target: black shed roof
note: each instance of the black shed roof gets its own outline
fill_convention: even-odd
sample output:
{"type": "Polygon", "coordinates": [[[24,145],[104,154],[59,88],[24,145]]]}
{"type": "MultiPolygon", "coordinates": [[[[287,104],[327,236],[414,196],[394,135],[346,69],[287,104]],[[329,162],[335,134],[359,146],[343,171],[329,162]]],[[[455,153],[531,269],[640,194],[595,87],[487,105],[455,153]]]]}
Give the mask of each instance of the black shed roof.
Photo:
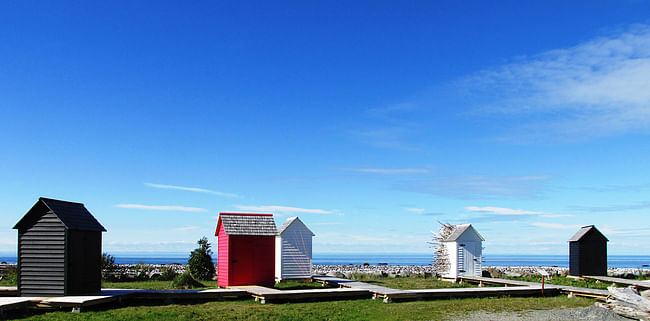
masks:
{"type": "Polygon", "coordinates": [[[593,225],[589,225],[583,227],[574,234],[569,241],[570,242],[577,242],[579,241],[589,234],[590,232],[597,233],[596,235],[601,237],[603,239],[608,242],[609,240],[593,225]]]}
{"type": "Polygon", "coordinates": [[[35,215],[41,215],[37,209],[41,206],[45,206],[55,214],[68,230],[96,231],[105,232],[106,230],[93,216],[85,207],[84,204],[40,197],[38,201],[13,228],[16,229],[20,229],[31,223],[35,215]]]}

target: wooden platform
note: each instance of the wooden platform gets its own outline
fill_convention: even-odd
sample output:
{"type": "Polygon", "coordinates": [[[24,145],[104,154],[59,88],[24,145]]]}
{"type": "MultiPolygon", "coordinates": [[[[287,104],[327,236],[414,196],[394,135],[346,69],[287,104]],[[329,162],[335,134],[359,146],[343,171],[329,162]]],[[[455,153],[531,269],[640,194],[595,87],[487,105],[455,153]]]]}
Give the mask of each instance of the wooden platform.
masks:
{"type": "Polygon", "coordinates": [[[0,315],[4,314],[5,311],[30,307],[33,306],[43,298],[35,297],[0,297],[0,315]]]}
{"type": "Polygon", "coordinates": [[[263,304],[271,302],[283,302],[296,301],[345,299],[366,298],[370,298],[372,294],[370,291],[362,289],[344,288],[331,288],[315,289],[293,290],[281,290],[259,286],[245,286],[241,287],[234,287],[231,289],[246,291],[252,295],[256,300],[263,304]]]}
{"type": "MultiPolygon", "coordinates": [[[[541,286],[541,283],[514,280],[497,278],[482,277],[472,276],[462,276],[457,279],[461,281],[465,281],[481,285],[488,284],[496,285],[513,286],[541,286]]],[[[555,285],[549,284],[545,284],[545,288],[548,287],[552,287],[555,285]]]]}
{"type": "Polygon", "coordinates": [[[105,289],[97,295],[79,296],[68,296],[42,299],[36,306],[43,307],[67,307],[72,308],[72,312],[81,312],[85,308],[96,305],[113,302],[121,303],[125,300],[160,300],[167,304],[177,300],[221,300],[227,298],[242,298],[251,296],[248,292],[239,290],[225,289],[193,290],[141,290],[119,289],[105,289]]]}
{"type": "Polygon", "coordinates": [[[317,275],[312,277],[315,281],[332,284],[336,284],[342,287],[367,290],[373,293],[381,295],[394,294],[398,294],[406,291],[382,286],[375,285],[363,282],[328,276],[317,275]]]}
{"type": "MultiPolygon", "coordinates": [[[[607,290],[585,288],[551,284],[546,283],[544,287],[546,291],[551,290],[558,290],[562,293],[565,293],[571,296],[581,296],[594,298],[603,300],[606,299],[609,294],[607,290]]],[[[474,283],[493,284],[502,284],[512,286],[516,286],[541,287],[541,283],[521,281],[494,278],[478,277],[464,277],[466,276],[458,278],[461,280],[474,283]]]]}
{"type": "MultiPolygon", "coordinates": [[[[415,300],[453,298],[476,297],[513,296],[533,296],[542,294],[541,284],[530,282],[506,282],[506,285],[510,284],[510,287],[469,288],[449,288],[431,289],[403,290],[374,285],[362,282],[327,276],[314,276],[313,279],[317,281],[337,284],[344,287],[356,288],[367,290],[373,293],[373,298],[381,298],[387,303],[399,300],[415,300]]],[[[503,284],[498,279],[480,278],[483,282],[491,284],[503,284]]],[[[548,293],[559,293],[559,286],[544,287],[548,293]]]]}
{"type": "MultiPolygon", "coordinates": [[[[402,293],[384,296],[384,302],[412,299],[418,300],[433,299],[448,299],[474,297],[491,297],[514,296],[540,296],[542,293],[541,286],[520,286],[514,287],[509,287],[460,288],[421,289],[419,290],[406,290],[402,293]]],[[[555,295],[559,293],[559,289],[545,289],[545,293],[549,295],[555,295]]]]}
{"type": "Polygon", "coordinates": [[[611,283],[615,286],[619,285],[636,287],[638,289],[650,289],[650,281],[646,281],[634,280],[620,278],[604,276],[582,276],[582,278],[587,279],[597,280],[598,281],[611,283]]]}
{"type": "Polygon", "coordinates": [[[16,296],[17,294],[17,287],[0,287],[0,297],[12,296],[16,296]]]}

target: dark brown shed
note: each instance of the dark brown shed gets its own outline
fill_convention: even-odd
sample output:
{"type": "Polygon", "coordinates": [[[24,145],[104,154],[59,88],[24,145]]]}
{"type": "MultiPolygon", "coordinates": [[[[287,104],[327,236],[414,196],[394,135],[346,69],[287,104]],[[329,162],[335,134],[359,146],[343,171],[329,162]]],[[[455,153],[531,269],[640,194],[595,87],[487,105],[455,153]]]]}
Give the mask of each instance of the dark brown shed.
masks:
{"type": "Polygon", "coordinates": [[[607,244],[608,240],[594,225],[589,225],[581,228],[569,241],[569,274],[573,276],[591,275],[596,276],[607,276],[607,244]]]}
{"type": "Polygon", "coordinates": [[[41,197],[14,227],[18,232],[18,290],[20,296],[60,296],[96,293],[101,291],[102,232],[107,231],[81,203],[77,203],[45,198],[41,197]]]}

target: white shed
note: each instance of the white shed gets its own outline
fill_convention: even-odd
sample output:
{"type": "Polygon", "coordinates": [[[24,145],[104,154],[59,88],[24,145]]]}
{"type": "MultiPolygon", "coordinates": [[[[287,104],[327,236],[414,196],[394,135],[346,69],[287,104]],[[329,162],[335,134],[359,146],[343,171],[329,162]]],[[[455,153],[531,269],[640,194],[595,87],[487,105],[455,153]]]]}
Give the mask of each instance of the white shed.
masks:
{"type": "Polygon", "coordinates": [[[442,273],[444,278],[451,278],[455,279],[460,276],[482,276],[482,242],[485,239],[469,224],[462,224],[460,225],[455,225],[451,234],[443,240],[449,260],[449,268],[446,273],[442,273]]]}
{"type": "Polygon", "coordinates": [[[297,217],[291,217],[278,230],[278,234],[276,237],[276,245],[275,252],[276,256],[275,263],[275,278],[277,282],[284,279],[308,279],[312,277],[312,238],[315,234],[297,217]]]}

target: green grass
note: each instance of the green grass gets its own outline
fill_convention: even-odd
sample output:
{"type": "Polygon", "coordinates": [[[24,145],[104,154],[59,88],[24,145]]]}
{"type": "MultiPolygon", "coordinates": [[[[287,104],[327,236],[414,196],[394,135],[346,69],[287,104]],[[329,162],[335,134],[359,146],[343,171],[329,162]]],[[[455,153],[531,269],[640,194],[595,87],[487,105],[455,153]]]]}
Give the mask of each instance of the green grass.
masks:
{"type": "Polygon", "coordinates": [[[282,290],[288,290],[309,289],[315,289],[333,287],[332,285],[324,285],[318,282],[305,282],[290,280],[292,281],[285,281],[274,284],[274,288],[282,290]]]}
{"type": "MultiPolygon", "coordinates": [[[[151,280],[147,281],[120,282],[112,282],[102,281],[102,288],[135,289],[162,290],[171,290],[175,289],[171,285],[173,281],[164,281],[151,280]]],[[[217,288],[217,281],[199,281],[203,284],[207,286],[199,289],[213,288],[217,288]]]]}
{"type": "Polygon", "coordinates": [[[93,310],[74,315],[67,311],[50,312],[34,315],[23,315],[10,313],[9,317],[26,317],[30,320],[141,320],[301,320],[439,320],[452,319],[456,316],[479,310],[492,311],[517,311],[535,309],[549,309],[583,307],[593,304],[593,300],[581,298],[568,298],[563,295],[558,297],[457,299],[432,301],[420,301],[386,304],[379,300],[358,300],[300,303],[270,304],[262,305],[251,300],[238,301],[213,302],[198,304],[155,306],[130,306],[117,309],[93,310]]]}
{"type": "MultiPolygon", "coordinates": [[[[393,278],[366,275],[366,274],[353,275],[351,279],[377,285],[400,289],[419,289],[442,288],[469,287],[476,287],[476,285],[472,285],[468,283],[458,284],[453,283],[434,278],[411,277],[393,278]]],[[[134,281],[132,282],[102,282],[102,288],[142,289],[167,290],[172,290],[171,281],[134,281]]],[[[321,284],[316,282],[285,281],[287,282],[276,283],[274,288],[287,290],[300,289],[323,288],[321,284]]],[[[209,288],[217,288],[217,281],[199,281],[209,288]]],[[[336,287],[334,284],[328,287],[336,287]]]]}
{"type": "Polygon", "coordinates": [[[476,287],[476,285],[465,283],[462,284],[449,282],[436,278],[410,277],[404,277],[394,278],[384,277],[366,274],[353,274],[351,278],[353,280],[364,282],[376,285],[405,290],[416,289],[452,288],[467,287],[476,287]]]}
{"type": "MultiPolygon", "coordinates": [[[[611,284],[606,282],[597,282],[594,280],[579,280],[571,278],[564,276],[555,276],[550,279],[546,278],[545,281],[548,284],[562,285],[578,287],[587,288],[598,289],[602,289],[606,290],[608,286],[611,286],[611,284]]],[[[507,279],[517,280],[520,281],[535,282],[542,283],[541,277],[521,277],[517,278],[507,277],[507,279]]]]}

